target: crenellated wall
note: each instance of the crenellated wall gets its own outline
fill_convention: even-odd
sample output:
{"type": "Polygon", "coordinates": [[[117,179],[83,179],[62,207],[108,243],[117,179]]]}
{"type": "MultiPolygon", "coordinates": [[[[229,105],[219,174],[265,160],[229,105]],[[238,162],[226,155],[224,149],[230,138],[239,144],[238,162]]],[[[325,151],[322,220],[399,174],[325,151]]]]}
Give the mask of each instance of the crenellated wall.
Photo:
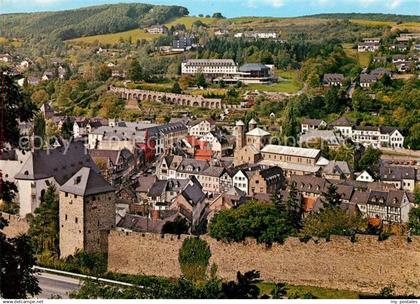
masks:
{"type": "MultiPolygon", "coordinates": [[[[396,286],[396,291],[400,293],[414,293],[420,296],[420,237],[413,238],[412,242],[408,243],[405,237],[394,237],[382,242],[377,241],[377,237],[359,235],[355,243],[344,237],[332,237],[330,242],[323,241],[316,243],[312,241],[304,244],[295,238],[290,238],[282,245],[276,244],[269,248],[258,244],[253,240],[248,240],[244,243],[228,244],[217,241],[207,236],[203,237],[209,244],[212,252],[211,263],[216,263],[218,267],[218,275],[225,279],[234,279],[237,271],[259,270],[264,280],[275,282],[284,282],[300,285],[307,285],[365,292],[377,292],[385,286],[393,282],[396,286]]],[[[177,277],[181,274],[178,261],[178,253],[183,241],[187,236],[180,237],[169,235],[130,233],[111,231],[109,235],[109,270],[114,272],[163,276],[168,277],[177,277]]]]}

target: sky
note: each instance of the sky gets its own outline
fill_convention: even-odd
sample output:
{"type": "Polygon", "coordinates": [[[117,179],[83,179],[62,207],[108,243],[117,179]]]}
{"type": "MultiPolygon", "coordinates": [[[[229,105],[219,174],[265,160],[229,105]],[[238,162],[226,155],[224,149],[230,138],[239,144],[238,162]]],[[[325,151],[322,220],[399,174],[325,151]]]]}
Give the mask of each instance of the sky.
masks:
{"type": "Polygon", "coordinates": [[[75,8],[94,5],[124,2],[136,2],[156,4],[180,5],[189,8],[190,15],[207,14],[211,14],[215,12],[220,12],[226,17],[249,16],[259,16],[288,17],[308,15],[320,13],[349,13],[353,12],[374,13],[385,13],[415,15],[420,15],[420,0],[138,0],[136,1],[126,0],[18,0],[0,0],[0,13],[43,11],[70,9],[75,8]]]}

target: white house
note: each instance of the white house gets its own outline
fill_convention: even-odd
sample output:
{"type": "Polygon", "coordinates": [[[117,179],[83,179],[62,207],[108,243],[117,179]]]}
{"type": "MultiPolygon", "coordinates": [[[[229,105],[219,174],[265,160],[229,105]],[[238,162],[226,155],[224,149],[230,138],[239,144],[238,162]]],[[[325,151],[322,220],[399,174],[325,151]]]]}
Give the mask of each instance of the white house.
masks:
{"type": "Polygon", "coordinates": [[[362,172],[356,179],[356,181],[367,182],[369,183],[374,182],[374,179],[370,173],[365,170],[365,171],[362,172]]]}
{"type": "Polygon", "coordinates": [[[215,121],[212,119],[207,119],[199,121],[198,121],[192,124],[189,128],[189,135],[195,136],[197,137],[201,137],[206,135],[215,129],[215,121]]]}
{"type": "Polygon", "coordinates": [[[247,175],[244,170],[239,170],[233,177],[233,186],[239,189],[248,195],[249,193],[248,188],[249,190],[249,179],[247,175]]]}

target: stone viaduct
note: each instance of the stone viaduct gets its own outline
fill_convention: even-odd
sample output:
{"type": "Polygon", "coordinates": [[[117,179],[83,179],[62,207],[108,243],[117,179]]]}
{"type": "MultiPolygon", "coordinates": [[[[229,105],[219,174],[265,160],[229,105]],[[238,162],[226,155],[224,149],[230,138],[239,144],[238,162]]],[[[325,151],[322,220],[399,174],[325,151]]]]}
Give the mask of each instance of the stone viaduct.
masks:
{"type": "Polygon", "coordinates": [[[122,98],[127,100],[131,99],[135,99],[141,101],[154,101],[161,102],[183,106],[199,107],[213,109],[222,109],[222,103],[221,99],[213,99],[205,98],[201,95],[197,96],[180,94],[169,93],[153,91],[134,89],[129,89],[111,86],[109,86],[107,90],[118,95],[122,98]]]}

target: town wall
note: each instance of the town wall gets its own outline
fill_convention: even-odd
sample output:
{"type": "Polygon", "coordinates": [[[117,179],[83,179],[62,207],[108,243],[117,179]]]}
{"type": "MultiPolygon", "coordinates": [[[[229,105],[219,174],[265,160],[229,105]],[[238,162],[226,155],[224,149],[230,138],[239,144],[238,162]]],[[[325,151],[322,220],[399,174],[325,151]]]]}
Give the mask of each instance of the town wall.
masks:
{"type": "MultiPolygon", "coordinates": [[[[283,245],[275,244],[270,248],[257,244],[253,239],[242,243],[229,244],[217,241],[207,236],[202,237],[210,244],[212,255],[210,264],[215,263],[218,267],[218,276],[230,280],[235,279],[237,270],[242,272],[254,269],[260,271],[262,279],[274,282],[286,282],[292,284],[314,286],[363,292],[378,292],[387,285],[394,283],[396,292],[403,294],[413,293],[420,296],[420,237],[414,237],[410,243],[405,237],[393,237],[380,243],[375,236],[368,236],[358,235],[355,243],[344,237],[332,237],[329,242],[323,241],[316,243],[312,241],[305,243],[301,242],[296,238],[289,238],[283,245]]],[[[188,236],[180,236],[121,232],[113,230],[109,235],[109,248],[108,263],[109,271],[132,274],[154,275],[168,277],[177,277],[181,275],[178,259],[178,253],[183,241],[188,236]]]]}
{"type": "Polygon", "coordinates": [[[29,229],[29,224],[27,220],[16,215],[8,214],[9,213],[0,212],[0,217],[1,217],[8,221],[8,226],[7,226],[1,231],[9,238],[11,238],[16,237],[21,234],[26,234],[29,229]]]}

